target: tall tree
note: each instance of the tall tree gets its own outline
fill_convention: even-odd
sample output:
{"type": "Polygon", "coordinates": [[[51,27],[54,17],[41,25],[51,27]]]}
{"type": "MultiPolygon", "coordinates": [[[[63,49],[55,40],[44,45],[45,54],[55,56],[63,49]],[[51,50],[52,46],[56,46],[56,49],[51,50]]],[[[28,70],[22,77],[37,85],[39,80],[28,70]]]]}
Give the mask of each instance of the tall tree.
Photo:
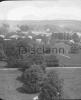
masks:
{"type": "Polygon", "coordinates": [[[39,99],[37,100],[63,100],[64,97],[63,96],[64,91],[63,90],[63,85],[64,81],[63,83],[64,80],[60,78],[59,77],[58,73],[54,70],[51,70],[51,71],[47,73],[47,75],[42,83],[40,88],[40,92],[38,97],[39,99]]]}
{"type": "Polygon", "coordinates": [[[44,75],[43,71],[40,66],[41,65],[35,65],[35,64],[30,67],[31,68],[26,69],[23,75],[24,75],[24,79],[23,77],[24,81],[22,82],[24,82],[23,86],[24,90],[28,93],[36,93],[40,91],[40,84],[42,83],[44,75]]]}
{"type": "Polygon", "coordinates": [[[72,38],[74,41],[75,42],[80,42],[80,39],[78,35],[76,34],[78,33],[74,33],[72,36],[72,38]]]}
{"type": "Polygon", "coordinates": [[[2,34],[6,35],[9,31],[9,25],[4,23],[3,23],[1,27],[0,28],[0,34],[2,34]]]}
{"type": "Polygon", "coordinates": [[[16,27],[20,27],[19,28],[22,32],[26,32],[30,30],[28,29],[30,29],[28,25],[19,25],[16,27]]]}

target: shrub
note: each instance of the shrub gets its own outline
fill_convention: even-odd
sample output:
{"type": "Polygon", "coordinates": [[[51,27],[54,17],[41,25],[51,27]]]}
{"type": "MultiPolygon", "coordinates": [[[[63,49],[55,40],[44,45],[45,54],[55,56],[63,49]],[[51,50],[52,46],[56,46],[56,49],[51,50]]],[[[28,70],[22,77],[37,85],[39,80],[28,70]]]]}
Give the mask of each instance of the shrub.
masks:
{"type": "Polygon", "coordinates": [[[58,73],[54,71],[51,71],[47,73],[47,76],[44,80],[41,86],[41,89],[38,97],[39,99],[40,100],[59,100],[63,99],[63,80],[59,78],[58,73]]]}
{"type": "Polygon", "coordinates": [[[43,62],[40,66],[42,69],[45,74],[46,72],[46,67],[47,67],[45,62],[43,62]]]}
{"type": "Polygon", "coordinates": [[[70,52],[69,53],[75,54],[79,53],[80,48],[78,44],[75,43],[74,45],[73,43],[70,49],[70,52]]]}
{"type": "Polygon", "coordinates": [[[40,64],[44,63],[44,59],[43,55],[35,54],[30,54],[27,59],[29,59],[30,60],[32,64],[40,65],[40,64]]]}
{"type": "Polygon", "coordinates": [[[59,61],[55,55],[50,55],[46,56],[46,63],[47,67],[58,67],[59,65],[59,61]]]}
{"type": "Polygon", "coordinates": [[[23,81],[24,79],[23,83],[24,81],[23,87],[24,91],[26,91],[28,93],[35,93],[39,92],[40,88],[40,84],[42,83],[44,75],[44,73],[40,66],[41,65],[32,65],[30,68],[26,69],[24,73],[23,74],[23,81]]]}
{"type": "Polygon", "coordinates": [[[17,68],[20,68],[21,70],[22,71],[26,71],[24,70],[28,68],[33,64],[26,60],[17,60],[17,65],[16,63],[17,68]]]}
{"type": "Polygon", "coordinates": [[[8,65],[7,66],[7,67],[12,68],[16,68],[16,59],[12,58],[14,57],[9,57],[7,60],[8,65]]]}
{"type": "Polygon", "coordinates": [[[8,62],[8,67],[13,68],[20,68],[24,70],[28,68],[32,65],[31,61],[30,61],[26,59],[17,59],[13,57],[8,57],[7,64],[8,62]]]}

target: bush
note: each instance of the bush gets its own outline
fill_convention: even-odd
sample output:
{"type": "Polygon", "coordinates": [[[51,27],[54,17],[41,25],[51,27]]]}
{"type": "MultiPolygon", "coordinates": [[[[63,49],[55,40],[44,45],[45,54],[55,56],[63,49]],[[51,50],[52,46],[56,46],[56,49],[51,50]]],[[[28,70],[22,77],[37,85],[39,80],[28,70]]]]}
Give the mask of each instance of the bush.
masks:
{"type": "Polygon", "coordinates": [[[32,64],[40,65],[40,64],[44,63],[44,59],[43,55],[35,54],[31,54],[26,58],[30,61],[31,61],[32,64]]]}
{"type": "Polygon", "coordinates": [[[17,59],[13,57],[8,57],[7,64],[8,62],[8,67],[13,68],[19,68],[24,70],[30,67],[32,64],[29,60],[25,59],[26,60],[22,59],[17,59]]]}
{"type": "Polygon", "coordinates": [[[7,60],[8,65],[7,66],[7,67],[12,68],[16,68],[16,59],[12,58],[14,57],[9,57],[7,60]]]}
{"type": "Polygon", "coordinates": [[[63,99],[63,80],[59,78],[58,73],[54,71],[51,71],[47,73],[47,76],[44,80],[41,86],[41,89],[38,97],[39,99],[40,100],[59,100],[63,99]]]}
{"type": "Polygon", "coordinates": [[[17,60],[17,65],[16,63],[17,68],[18,68],[22,69],[20,70],[24,72],[25,70],[26,69],[27,69],[33,64],[26,60],[17,60]]]}
{"type": "Polygon", "coordinates": [[[50,55],[46,56],[46,63],[47,67],[58,67],[59,65],[59,61],[55,55],[50,55]]]}
{"type": "Polygon", "coordinates": [[[24,79],[23,83],[24,81],[23,87],[24,91],[26,91],[28,93],[35,93],[39,92],[40,88],[40,84],[42,83],[44,75],[44,73],[41,67],[39,66],[41,65],[32,65],[30,68],[26,69],[24,73],[23,74],[23,81],[24,79]]]}
{"type": "Polygon", "coordinates": [[[78,44],[75,43],[74,45],[73,43],[70,49],[70,52],[69,53],[75,54],[79,53],[80,48],[78,44]]]}
{"type": "Polygon", "coordinates": [[[43,59],[41,58],[42,56],[40,56],[38,55],[38,56],[34,56],[34,55],[33,56],[28,56],[26,59],[17,60],[17,64],[16,65],[17,65],[17,68],[22,68],[23,71],[26,69],[35,64],[36,65],[40,66],[45,73],[45,69],[46,69],[46,64],[43,59]],[[43,60],[43,61],[42,60],[43,60]],[[42,61],[42,62],[41,62],[42,61]]]}
{"type": "Polygon", "coordinates": [[[47,67],[45,62],[44,62],[40,65],[39,65],[42,69],[45,74],[46,72],[46,67],[47,67]]]}

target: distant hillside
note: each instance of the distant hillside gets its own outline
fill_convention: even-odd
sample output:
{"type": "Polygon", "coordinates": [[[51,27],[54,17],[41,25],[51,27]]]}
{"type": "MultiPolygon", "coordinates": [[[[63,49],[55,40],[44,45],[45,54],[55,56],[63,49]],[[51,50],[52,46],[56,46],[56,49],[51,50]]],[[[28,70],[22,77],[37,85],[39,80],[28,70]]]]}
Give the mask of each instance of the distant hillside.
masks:
{"type": "Polygon", "coordinates": [[[31,28],[32,26],[34,30],[41,30],[39,31],[43,30],[47,30],[45,29],[50,28],[52,31],[57,32],[81,32],[81,21],[71,20],[50,20],[52,21],[48,20],[43,20],[45,21],[41,20],[43,21],[31,20],[23,20],[25,21],[21,20],[23,21],[0,21],[0,24],[4,23],[8,23],[8,24],[13,26],[18,24],[19,25],[26,24],[30,26],[31,28]]]}

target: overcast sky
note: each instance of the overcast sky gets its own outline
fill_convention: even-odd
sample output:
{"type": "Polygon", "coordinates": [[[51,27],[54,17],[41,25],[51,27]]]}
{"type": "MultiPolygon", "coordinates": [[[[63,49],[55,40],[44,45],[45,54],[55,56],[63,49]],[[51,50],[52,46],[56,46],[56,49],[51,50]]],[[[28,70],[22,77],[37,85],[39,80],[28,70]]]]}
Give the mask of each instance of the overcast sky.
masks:
{"type": "Polygon", "coordinates": [[[47,0],[38,1],[40,0],[36,1],[27,1],[23,0],[25,1],[5,1],[0,3],[0,19],[3,20],[59,20],[63,19],[64,20],[81,20],[81,0],[54,0],[46,1],[47,0]]]}

